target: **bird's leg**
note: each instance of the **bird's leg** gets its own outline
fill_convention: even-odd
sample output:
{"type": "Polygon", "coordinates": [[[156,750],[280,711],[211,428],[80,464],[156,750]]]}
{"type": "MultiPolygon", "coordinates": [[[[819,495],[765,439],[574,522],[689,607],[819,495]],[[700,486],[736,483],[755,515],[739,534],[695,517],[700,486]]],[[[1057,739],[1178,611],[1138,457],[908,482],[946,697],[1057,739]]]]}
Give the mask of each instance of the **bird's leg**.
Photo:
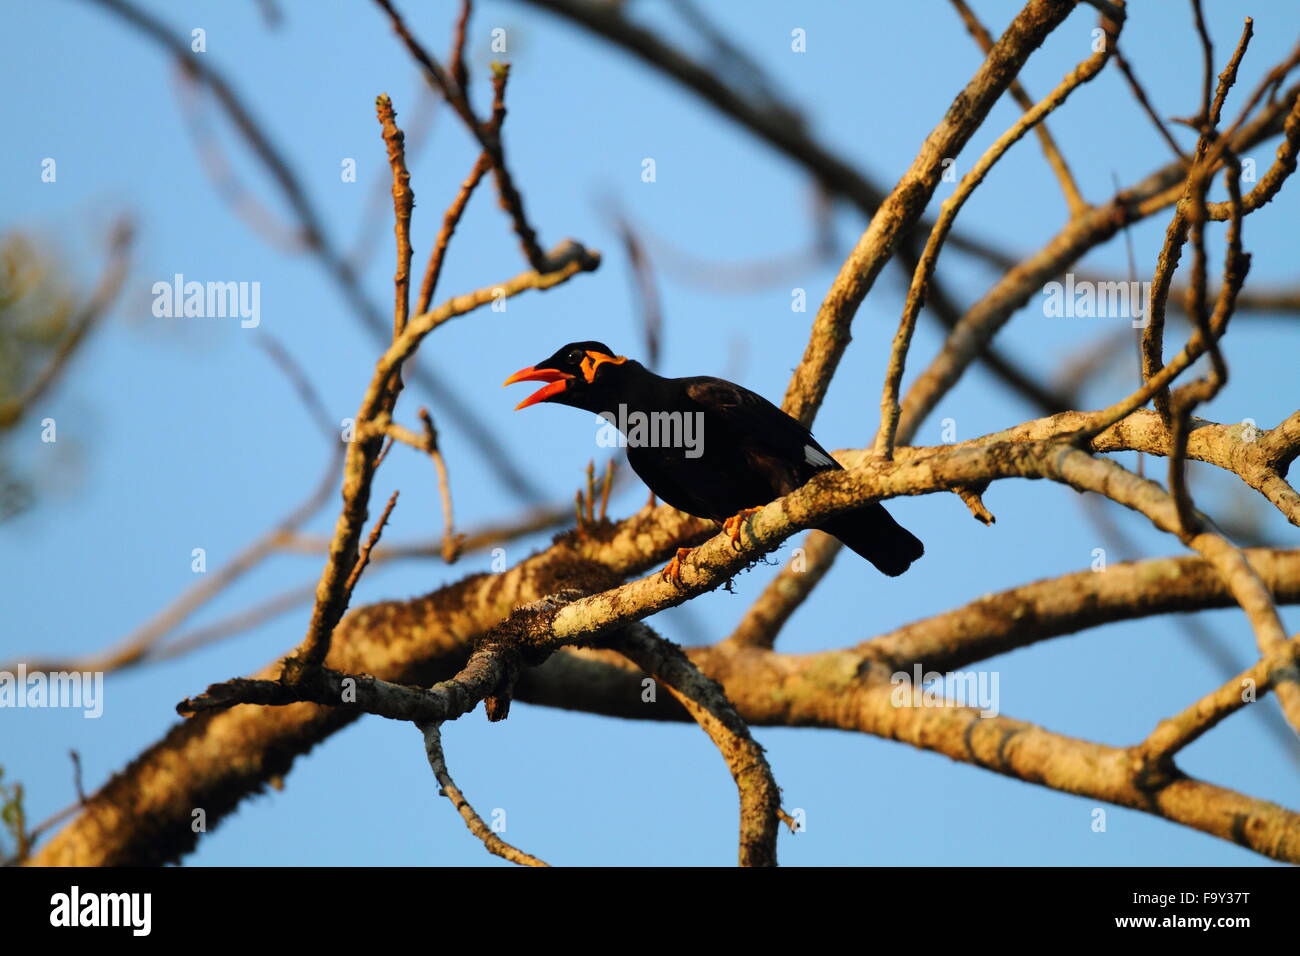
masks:
{"type": "Polygon", "coordinates": [[[695,549],[689,548],[678,548],[675,555],[661,571],[661,579],[669,581],[677,586],[682,586],[681,573],[681,565],[684,558],[689,555],[695,549]]]}
{"type": "Polygon", "coordinates": [[[743,546],[740,540],[743,525],[747,518],[760,511],[760,507],[743,509],[735,515],[727,519],[723,524],[723,529],[730,536],[733,548],[740,551],[743,546]]]}

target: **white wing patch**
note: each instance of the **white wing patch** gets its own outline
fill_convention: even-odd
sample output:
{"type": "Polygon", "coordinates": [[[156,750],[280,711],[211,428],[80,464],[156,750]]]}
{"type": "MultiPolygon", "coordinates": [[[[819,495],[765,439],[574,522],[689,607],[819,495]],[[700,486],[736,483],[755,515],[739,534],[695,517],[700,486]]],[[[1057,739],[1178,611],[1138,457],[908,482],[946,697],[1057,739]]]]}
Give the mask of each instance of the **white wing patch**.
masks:
{"type": "Polygon", "coordinates": [[[805,461],[809,464],[816,466],[830,466],[835,464],[833,459],[812,445],[804,445],[805,461]]]}

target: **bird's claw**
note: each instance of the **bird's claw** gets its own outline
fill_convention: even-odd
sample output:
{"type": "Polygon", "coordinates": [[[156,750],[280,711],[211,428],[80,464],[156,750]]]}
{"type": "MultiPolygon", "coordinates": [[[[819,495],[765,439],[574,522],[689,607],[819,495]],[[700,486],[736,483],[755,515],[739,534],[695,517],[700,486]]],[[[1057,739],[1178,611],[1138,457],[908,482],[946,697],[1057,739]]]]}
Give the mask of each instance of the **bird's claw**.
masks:
{"type": "Polygon", "coordinates": [[[752,515],[762,510],[756,507],[743,509],[735,515],[727,519],[723,525],[723,529],[730,537],[733,549],[738,551],[743,550],[743,545],[740,540],[744,522],[752,515]]]}
{"type": "Polygon", "coordinates": [[[681,577],[681,567],[683,558],[689,555],[693,549],[687,548],[678,548],[676,554],[662,570],[660,574],[662,580],[670,582],[679,587],[683,584],[681,577]]]}

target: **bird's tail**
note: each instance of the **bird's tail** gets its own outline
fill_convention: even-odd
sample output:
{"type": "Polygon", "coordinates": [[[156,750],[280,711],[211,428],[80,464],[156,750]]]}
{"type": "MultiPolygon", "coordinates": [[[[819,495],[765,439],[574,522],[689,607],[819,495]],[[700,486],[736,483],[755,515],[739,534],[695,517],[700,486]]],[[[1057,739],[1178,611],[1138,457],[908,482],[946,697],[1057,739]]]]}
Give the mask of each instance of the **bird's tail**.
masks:
{"type": "Polygon", "coordinates": [[[852,550],[869,561],[880,571],[889,576],[899,576],[925,552],[920,540],[894,520],[878,501],[863,508],[837,517],[821,526],[821,530],[835,537],[852,550]]]}

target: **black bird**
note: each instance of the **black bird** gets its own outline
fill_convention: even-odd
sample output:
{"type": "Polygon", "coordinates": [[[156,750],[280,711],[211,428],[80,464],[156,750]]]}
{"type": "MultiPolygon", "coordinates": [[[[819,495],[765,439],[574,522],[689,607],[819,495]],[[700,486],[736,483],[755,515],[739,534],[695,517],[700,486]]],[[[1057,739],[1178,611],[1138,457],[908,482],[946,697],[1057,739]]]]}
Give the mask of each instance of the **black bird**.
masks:
{"type": "MultiPolygon", "coordinates": [[[[733,383],[713,377],[662,378],[634,360],[616,355],[601,342],[585,341],[564,346],[548,358],[509,377],[504,385],[530,380],[548,383],[516,406],[521,409],[544,401],[567,405],[602,415],[626,437],[628,463],[657,497],[680,511],[720,522],[737,542],[742,522],[751,512],[800,486],[818,473],[841,468],[804,426],[758,394],[733,383]]],[[[922,542],[894,520],[879,502],[829,520],[820,527],[889,576],[901,575],[924,552],[922,542]]],[[[682,548],[664,572],[678,580],[681,560],[690,550],[682,548]]]]}

